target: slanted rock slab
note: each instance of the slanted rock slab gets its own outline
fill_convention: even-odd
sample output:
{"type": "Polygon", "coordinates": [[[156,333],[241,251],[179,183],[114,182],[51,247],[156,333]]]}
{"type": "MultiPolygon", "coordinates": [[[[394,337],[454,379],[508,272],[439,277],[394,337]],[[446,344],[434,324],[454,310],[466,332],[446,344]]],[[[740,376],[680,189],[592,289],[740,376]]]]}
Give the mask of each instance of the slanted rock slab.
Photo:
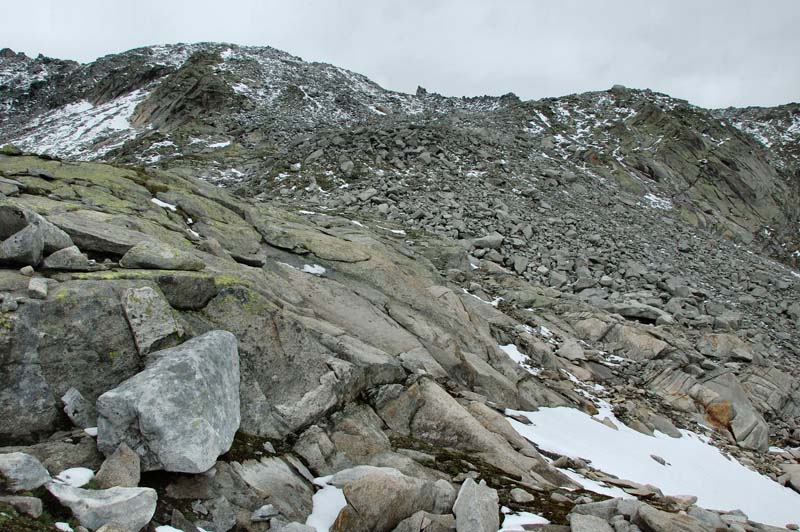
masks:
{"type": "Polygon", "coordinates": [[[151,354],[148,368],[98,398],[98,448],[107,456],[123,442],[141,456],[142,471],[159,470],[190,473],[204,472],[213,466],[217,457],[229,450],[240,422],[239,389],[240,380],[238,351],[236,338],[227,331],[212,331],[172,348],[151,354]]]}
{"type": "Polygon", "coordinates": [[[152,518],[155,512],[157,499],[156,490],[149,488],[135,488],[117,487],[105,490],[88,490],[74,487],[58,482],[51,482],[46,485],[48,491],[63,505],[68,507],[84,527],[95,530],[109,523],[115,523],[131,532],[137,532],[146,526],[152,518]]]}
{"type": "Polygon", "coordinates": [[[191,254],[159,242],[147,241],[142,241],[127,251],[120,261],[120,267],[134,269],[140,268],[149,269],[179,270],[188,271],[199,271],[205,267],[203,261],[191,254]]]}

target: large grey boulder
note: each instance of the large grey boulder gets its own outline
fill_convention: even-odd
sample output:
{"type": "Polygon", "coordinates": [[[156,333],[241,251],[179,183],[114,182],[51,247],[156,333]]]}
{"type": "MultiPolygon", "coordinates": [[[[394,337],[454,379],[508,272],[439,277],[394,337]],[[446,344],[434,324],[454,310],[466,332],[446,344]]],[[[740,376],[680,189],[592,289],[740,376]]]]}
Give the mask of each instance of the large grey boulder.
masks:
{"type": "Polygon", "coordinates": [[[50,481],[50,475],[43,465],[34,457],[21,452],[12,452],[14,453],[0,454],[0,479],[5,485],[5,489],[15,492],[33,490],[41,486],[50,481]]]}
{"type": "Polygon", "coordinates": [[[105,490],[88,490],[74,487],[58,482],[50,482],[46,487],[51,494],[58,499],[61,504],[68,507],[84,527],[95,530],[108,523],[116,523],[131,532],[137,532],[146,526],[152,518],[155,512],[157,500],[157,495],[155,490],[151,488],[136,488],[116,487],[105,490]]]}
{"type": "Polygon", "coordinates": [[[142,241],[127,251],[120,261],[120,265],[124,268],[132,268],[197,271],[202,269],[206,266],[201,260],[190,253],[180,250],[159,242],[142,241]]]}
{"type": "Polygon", "coordinates": [[[738,444],[742,447],[762,452],[766,451],[769,445],[769,427],[763,417],[752,404],[746,392],[734,374],[729,372],[722,372],[712,377],[707,375],[700,381],[704,387],[709,389],[719,396],[709,401],[704,401],[705,397],[699,396],[709,415],[713,412],[717,413],[715,417],[719,417],[721,411],[723,419],[716,420],[728,424],[738,444]]]}
{"type": "Polygon", "coordinates": [[[453,508],[456,519],[456,527],[459,532],[495,532],[500,528],[499,517],[499,499],[497,491],[487,486],[482,479],[479,485],[472,478],[467,478],[462,485],[453,508]]]}
{"type": "Polygon", "coordinates": [[[142,471],[161,470],[190,473],[204,472],[213,466],[218,456],[229,450],[240,422],[239,391],[239,360],[236,337],[225,331],[211,331],[173,348],[150,354],[150,363],[144,370],[98,398],[98,448],[108,456],[123,442],[142,457],[142,471]]]}

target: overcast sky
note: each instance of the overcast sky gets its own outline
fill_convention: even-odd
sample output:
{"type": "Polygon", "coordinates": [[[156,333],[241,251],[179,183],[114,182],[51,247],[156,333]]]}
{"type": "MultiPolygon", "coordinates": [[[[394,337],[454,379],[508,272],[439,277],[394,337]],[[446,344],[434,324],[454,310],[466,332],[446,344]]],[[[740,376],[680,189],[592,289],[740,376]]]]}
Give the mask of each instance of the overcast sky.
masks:
{"type": "Polygon", "coordinates": [[[193,0],[38,0],[4,3],[0,23],[0,44],[25,53],[88,61],[100,56],[150,44],[204,41],[220,41],[276,47],[309,60],[328,62],[366,75],[386,88],[413,93],[417,85],[450,96],[515,93],[525,100],[607,88],[616,83],[661,91],[706,107],[773,105],[800,100],[800,0],[356,0],[303,1],[193,0]]]}

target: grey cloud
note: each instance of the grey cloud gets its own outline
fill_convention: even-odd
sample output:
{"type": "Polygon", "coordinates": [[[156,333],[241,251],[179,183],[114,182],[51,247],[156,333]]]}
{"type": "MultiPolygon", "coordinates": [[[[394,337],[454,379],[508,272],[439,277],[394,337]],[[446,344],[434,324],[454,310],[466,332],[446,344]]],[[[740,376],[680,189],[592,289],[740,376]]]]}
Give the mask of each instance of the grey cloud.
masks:
{"type": "Polygon", "coordinates": [[[447,95],[501,94],[511,91],[526,99],[603,89],[614,83],[650,88],[709,107],[781,104],[800,99],[800,30],[800,4],[795,0],[711,0],[501,1],[457,0],[423,1],[317,0],[280,2],[232,0],[198,1],[143,0],[132,2],[42,0],[5,6],[0,28],[1,44],[32,55],[39,54],[85,61],[138,46],[168,42],[223,41],[255,45],[271,45],[309,60],[329,62],[365,74],[387,88],[412,93],[418,84],[447,95]]]}

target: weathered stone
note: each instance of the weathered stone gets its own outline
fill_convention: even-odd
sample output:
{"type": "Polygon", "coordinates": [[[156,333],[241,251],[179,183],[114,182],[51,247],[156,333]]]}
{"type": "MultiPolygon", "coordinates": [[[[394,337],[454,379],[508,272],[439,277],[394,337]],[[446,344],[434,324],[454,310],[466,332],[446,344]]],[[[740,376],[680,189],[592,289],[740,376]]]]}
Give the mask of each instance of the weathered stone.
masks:
{"type": "Polygon", "coordinates": [[[134,487],[138,486],[140,478],[140,460],[139,455],[132,451],[125,443],[121,443],[114,453],[109,456],[104,462],[94,478],[95,481],[100,488],[125,487],[134,487]]]}
{"type": "Polygon", "coordinates": [[[34,277],[29,280],[28,286],[28,296],[37,299],[46,299],[48,292],[48,284],[47,279],[40,277],[34,277]]]}
{"type": "Polygon", "coordinates": [[[50,481],[50,475],[39,460],[27,454],[19,452],[0,454],[0,474],[4,479],[5,488],[13,492],[26,491],[33,490],[41,486],[50,481]]]}
{"type": "Polygon", "coordinates": [[[97,414],[94,404],[85,399],[82,395],[76,388],[72,387],[60,398],[64,406],[64,411],[75,426],[82,428],[96,427],[97,423],[97,414]]]}
{"type": "Polygon", "coordinates": [[[577,360],[585,360],[586,358],[584,351],[580,344],[576,341],[572,339],[568,339],[561,345],[556,353],[559,356],[572,361],[577,360]]]}
{"type": "Polygon", "coordinates": [[[401,521],[392,532],[456,532],[455,518],[451,515],[434,514],[427,512],[420,511],[401,521]]]}
{"type": "Polygon", "coordinates": [[[473,479],[469,478],[464,481],[460,489],[453,509],[456,519],[456,527],[459,532],[496,532],[499,528],[499,498],[496,490],[488,487],[484,481],[476,484],[473,479]]]}
{"type": "Polygon", "coordinates": [[[36,497],[20,496],[0,496],[0,504],[6,504],[12,507],[18,511],[27,515],[37,520],[42,514],[43,508],[42,501],[36,497]]]}
{"type": "Polygon", "coordinates": [[[517,503],[526,503],[530,502],[534,500],[534,496],[524,490],[520,488],[513,488],[510,493],[512,500],[517,503]]]}
{"type": "Polygon", "coordinates": [[[191,253],[174,248],[162,243],[147,241],[142,241],[130,248],[120,260],[120,267],[134,269],[138,268],[149,269],[179,270],[190,271],[198,271],[204,268],[206,264],[191,253]]]}
{"type": "Polygon", "coordinates": [[[146,526],[153,516],[155,512],[157,497],[155,490],[148,488],[131,488],[117,487],[104,490],[89,490],[78,488],[55,482],[51,482],[46,485],[48,491],[63,505],[69,507],[73,514],[80,522],[84,526],[90,529],[97,529],[108,523],[117,523],[132,532],[137,532],[146,526]]]}
{"type": "Polygon", "coordinates": [[[183,335],[183,329],[177,321],[172,310],[162,295],[150,286],[145,287],[125,289],[121,297],[126,317],[133,333],[139,353],[143,355],[148,354],[151,350],[158,349],[166,343],[183,335]]]}
{"type": "Polygon", "coordinates": [[[209,469],[219,455],[229,450],[240,421],[239,402],[239,362],[236,338],[226,331],[213,331],[188,341],[177,347],[152,354],[146,369],[98,398],[98,447],[106,454],[112,453],[123,441],[142,457],[142,469],[146,471],[161,469],[178,472],[199,473],[209,469]]]}
{"type": "Polygon", "coordinates": [[[472,241],[473,245],[478,248],[493,249],[500,249],[504,240],[504,236],[496,232],[494,232],[489,234],[482,237],[477,238],[472,241]]]}
{"type": "Polygon", "coordinates": [[[644,529],[654,532],[714,532],[714,528],[705,523],[687,515],[673,514],[656,509],[647,504],[642,504],[635,517],[634,522],[644,529]]]}
{"type": "Polygon", "coordinates": [[[81,252],[77,246],[70,246],[57,251],[53,253],[44,259],[43,266],[45,269],[65,271],[92,271],[98,269],[98,267],[93,260],[89,260],[87,256],[81,252]]]}
{"type": "Polygon", "coordinates": [[[276,532],[317,532],[317,529],[301,523],[293,522],[281,527],[276,530],[276,532]]]}
{"type": "Polygon", "coordinates": [[[455,496],[455,491],[450,484],[445,481],[429,482],[399,474],[388,474],[381,472],[372,472],[345,485],[343,491],[348,504],[340,513],[331,529],[333,532],[362,531],[390,532],[403,520],[420,510],[435,513],[444,513],[451,510],[455,496]]]}
{"type": "Polygon", "coordinates": [[[260,507],[253,512],[250,517],[251,521],[256,522],[267,521],[279,513],[272,504],[268,504],[260,507]]]}
{"type": "Polygon", "coordinates": [[[246,485],[253,489],[259,497],[260,506],[267,502],[273,506],[277,512],[291,520],[304,521],[312,509],[312,499],[314,492],[312,485],[301,476],[283,460],[275,457],[258,460],[246,460],[240,463],[231,463],[232,469],[246,485]]]}
{"type": "Polygon", "coordinates": [[[571,532],[614,532],[614,530],[605,520],[593,515],[581,514],[570,514],[570,528],[571,532]]]}

